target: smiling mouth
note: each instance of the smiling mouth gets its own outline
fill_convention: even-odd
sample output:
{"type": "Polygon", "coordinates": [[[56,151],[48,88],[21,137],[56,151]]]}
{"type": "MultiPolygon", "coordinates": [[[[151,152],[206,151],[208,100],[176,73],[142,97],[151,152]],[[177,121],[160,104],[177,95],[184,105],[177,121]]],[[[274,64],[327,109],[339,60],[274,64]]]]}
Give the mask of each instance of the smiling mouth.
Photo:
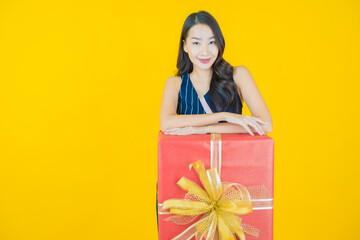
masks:
{"type": "Polygon", "coordinates": [[[209,62],[211,58],[207,58],[209,59],[199,59],[200,62],[204,63],[208,63],[209,62]]]}

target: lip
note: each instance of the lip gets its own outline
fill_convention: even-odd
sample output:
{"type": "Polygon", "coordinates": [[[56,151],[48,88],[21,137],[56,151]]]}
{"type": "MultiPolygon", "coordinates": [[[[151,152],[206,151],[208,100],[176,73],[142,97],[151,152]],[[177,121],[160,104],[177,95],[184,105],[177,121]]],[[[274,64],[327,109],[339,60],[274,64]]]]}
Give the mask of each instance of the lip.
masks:
{"type": "Polygon", "coordinates": [[[211,61],[209,60],[212,58],[207,58],[209,59],[199,59],[199,61],[203,63],[207,63],[211,61]]]}

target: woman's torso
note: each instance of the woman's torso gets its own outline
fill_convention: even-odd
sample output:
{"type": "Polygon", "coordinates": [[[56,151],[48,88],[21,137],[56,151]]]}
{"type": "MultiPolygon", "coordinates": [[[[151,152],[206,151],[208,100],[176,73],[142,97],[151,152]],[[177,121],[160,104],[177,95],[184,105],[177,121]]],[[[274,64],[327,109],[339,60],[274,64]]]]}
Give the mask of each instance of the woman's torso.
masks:
{"type": "MultiPolygon", "coordinates": [[[[214,103],[212,101],[210,97],[210,93],[208,90],[200,99],[197,92],[190,78],[190,74],[189,73],[178,76],[180,82],[178,86],[179,91],[178,92],[178,98],[177,111],[176,109],[177,114],[204,114],[217,111],[212,107],[214,103]]],[[[237,90],[236,95],[236,101],[238,101],[239,108],[237,109],[231,107],[224,112],[231,112],[239,114],[242,114],[242,101],[237,90]]],[[[234,81],[233,77],[231,81],[234,81]]],[[[204,92],[206,91],[201,91],[204,92]]]]}

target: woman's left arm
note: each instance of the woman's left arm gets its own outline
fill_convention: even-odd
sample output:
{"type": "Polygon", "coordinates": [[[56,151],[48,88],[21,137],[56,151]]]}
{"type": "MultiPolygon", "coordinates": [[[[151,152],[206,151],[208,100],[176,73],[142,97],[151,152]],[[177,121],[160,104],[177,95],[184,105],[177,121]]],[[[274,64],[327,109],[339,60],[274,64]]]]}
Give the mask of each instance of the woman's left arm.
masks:
{"type": "Polygon", "coordinates": [[[265,125],[261,125],[265,133],[271,133],[273,125],[270,112],[250,72],[245,66],[238,66],[234,68],[234,80],[241,94],[253,117],[255,117],[263,121],[269,123],[265,125]]]}

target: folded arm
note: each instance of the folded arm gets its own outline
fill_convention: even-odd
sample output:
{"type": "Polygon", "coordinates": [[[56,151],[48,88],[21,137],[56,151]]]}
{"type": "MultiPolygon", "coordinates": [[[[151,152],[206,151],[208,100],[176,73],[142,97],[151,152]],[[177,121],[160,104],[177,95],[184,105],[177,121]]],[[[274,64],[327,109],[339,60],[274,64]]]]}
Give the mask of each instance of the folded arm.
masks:
{"type": "MultiPolygon", "coordinates": [[[[218,124],[213,124],[206,126],[201,127],[203,128],[204,133],[248,133],[248,131],[242,126],[237,124],[229,123],[216,123],[218,124]]],[[[272,132],[268,130],[266,126],[267,125],[261,125],[262,128],[265,133],[269,133],[272,132]]],[[[254,134],[255,133],[257,132],[256,129],[250,126],[248,126],[254,134]]],[[[199,129],[200,131],[201,133],[201,129],[199,129]]]]}
{"type": "Polygon", "coordinates": [[[265,127],[266,125],[259,126],[263,129],[260,132],[252,126],[247,126],[248,129],[247,129],[241,125],[227,122],[225,123],[221,123],[213,124],[205,126],[196,126],[179,128],[175,128],[164,131],[165,134],[176,135],[200,134],[215,133],[249,133],[253,136],[255,132],[261,135],[271,132],[265,127]]]}
{"type": "Polygon", "coordinates": [[[206,126],[212,124],[216,124],[220,121],[224,121],[225,119],[224,113],[220,112],[216,113],[207,114],[187,115],[174,115],[164,116],[160,122],[160,126],[162,131],[169,130],[167,129],[186,127],[191,126],[195,127],[200,126],[206,126]]]}

